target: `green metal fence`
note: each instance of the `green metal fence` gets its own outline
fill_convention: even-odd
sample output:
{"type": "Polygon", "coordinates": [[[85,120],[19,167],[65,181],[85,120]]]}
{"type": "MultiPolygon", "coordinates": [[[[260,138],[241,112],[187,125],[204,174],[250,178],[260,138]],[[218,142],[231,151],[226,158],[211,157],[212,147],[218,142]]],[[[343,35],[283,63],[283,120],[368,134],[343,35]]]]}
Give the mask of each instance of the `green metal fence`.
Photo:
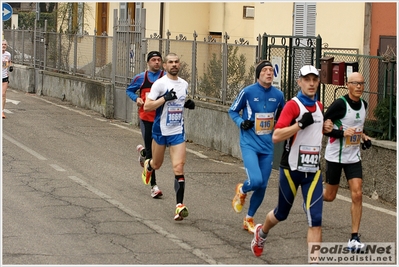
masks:
{"type": "MultiPolygon", "coordinates": [[[[390,140],[396,141],[396,126],[397,122],[396,115],[396,59],[388,59],[384,57],[354,54],[342,53],[325,52],[322,57],[334,57],[334,62],[358,62],[358,72],[362,73],[365,79],[365,89],[362,98],[368,102],[367,116],[366,118],[365,131],[370,135],[379,139],[390,140]]],[[[326,108],[337,98],[347,93],[347,89],[345,85],[326,84],[322,84],[321,92],[322,92],[321,100],[326,108]]],[[[344,82],[347,81],[345,76],[344,82]]]]}

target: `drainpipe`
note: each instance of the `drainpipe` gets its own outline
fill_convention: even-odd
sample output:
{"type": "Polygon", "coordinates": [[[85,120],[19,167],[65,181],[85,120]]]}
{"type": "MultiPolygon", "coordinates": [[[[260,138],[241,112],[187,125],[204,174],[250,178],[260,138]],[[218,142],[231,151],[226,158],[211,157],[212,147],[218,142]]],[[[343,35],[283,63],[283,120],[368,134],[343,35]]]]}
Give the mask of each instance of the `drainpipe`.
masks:
{"type": "Polygon", "coordinates": [[[164,25],[164,4],[162,1],[160,4],[160,15],[159,32],[160,38],[161,38],[159,42],[159,47],[158,51],[162,53],[162,40],[161,40],[164,36],[163,37],[164,25]]]}
{"type": "Polygon", "coordinates": [[[161,38],[163,38],[164,22],[164,4],[162,1],[160,4],[160,20],[159,29],[159,33],[161,36],[161,38]]]}

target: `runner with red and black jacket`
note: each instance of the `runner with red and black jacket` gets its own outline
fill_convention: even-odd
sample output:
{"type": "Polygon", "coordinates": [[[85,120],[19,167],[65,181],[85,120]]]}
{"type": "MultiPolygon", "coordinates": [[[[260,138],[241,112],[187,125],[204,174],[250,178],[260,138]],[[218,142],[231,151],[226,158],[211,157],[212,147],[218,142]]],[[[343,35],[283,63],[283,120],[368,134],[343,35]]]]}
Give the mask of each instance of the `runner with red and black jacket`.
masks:
{"type": "MultiPolygon", "coordinates": [[[[148,70],[137,75],[133,78],[126,90],[126,94],[135,102],[136,102],[139,109],[140,126],[145,148],[145,159],[149,159],[152,158],[152,152],[151,148],[152,138],[152,129],[155,116],[155,111],[144,111],[143,107],[147,96],[154,82],[165,75],[165,71],[161,69],[162,65],[162,56],[160,52],[156,51],[150,51],[147,56],[147,60],[148,70]],[[136,94],[138,90],[140,94],[136,94]]],[[[151,196],[154,198],[158,198],[162,196],[162,192],[159,189],[156,183],[155,170],[151,177],[151,196]]]]}

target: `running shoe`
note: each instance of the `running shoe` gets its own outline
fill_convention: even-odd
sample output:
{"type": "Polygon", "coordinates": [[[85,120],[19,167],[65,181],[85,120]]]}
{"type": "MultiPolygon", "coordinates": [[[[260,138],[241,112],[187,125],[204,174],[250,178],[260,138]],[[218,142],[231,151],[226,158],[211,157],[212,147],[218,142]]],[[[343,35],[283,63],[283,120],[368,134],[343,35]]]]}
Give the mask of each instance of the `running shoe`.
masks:
{"type": "Polygon", "coordinates": [[[174,215],[174,220],[179,221],[183,220],[184,218],[188,216],[188,211],[187,207],[183,204],[180,204],[180,203],[176,205],[175,216],[174,215]]]}
{"type": "Polygon", "coordinates": [[[244,230],[248,230],[249,233],[253,234],[255,230],[254,220],[253,217],[249,218],[245,217],[243,223],[243,228],[244,230]]]}
{"type": "Polygon", "coordinates": [[[158,198],[162,196],[163,194],[162,192],[157,185],[154,185],[151,190],[151,197],[154,198],[158,198]]]}
{"type": "Polygon", "coordinates": [[[139,154],[139,156],[138,160],[142,168],[143,166],[144,168],[145,156],[145,150],[144,146],[142,146],[141,144],[136,147],[136,148],[139,154]]]}
{"type": "Polygon", "coordinates": [[[5,119],[6,117],[3,111],[2,113],[2,118],[5,119]]]}
{"type": "Polygon", "coordinates": [[[151,175],[153,171],[154,170],[149,171],[148,168],[149,163],[150,159],[146,159],[148,160],[145,160],[142,174],[142,179],[144,184],[147,185],[150,183],[151,179],[151,175]]]}
{"type": "Polygon", "coordinates": [[[258,224],[255,226],[254,237],[251,243],[251,249],[253,253],[256,257],[260,257],[261,256],[263,252],[264,244],[267,238],[264,238],[260,237],[259,233],[262,228],[262,224],[258,224]]]}
{"type": "Polygon", "coordinates": [[[234,198],[233,199],[232,203],[233,209],[234,209],[236,213],[240,213],[245,202],[245,197],[246,199],[247,194],[244,194],[240,193],[240,189],[241,189],[243,185],[244,184],[240,183],[236,185],[235,192],[236,194],[234,198]]]}
{"type": "Polygon", "coordinates": [[[361,242],[360,241],[359,236],[358,236],[354,238],[349,240],[348,243],[348,249],[353,250],[363,250],[361,249],[365,248],[365,244],[361,242]]]}

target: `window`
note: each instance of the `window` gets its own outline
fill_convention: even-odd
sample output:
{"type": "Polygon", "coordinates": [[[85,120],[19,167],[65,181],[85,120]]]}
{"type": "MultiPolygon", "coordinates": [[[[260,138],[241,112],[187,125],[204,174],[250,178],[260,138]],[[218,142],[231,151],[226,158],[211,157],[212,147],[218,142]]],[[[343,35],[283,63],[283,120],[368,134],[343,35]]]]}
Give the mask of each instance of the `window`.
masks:
{"type": "Polygon", "coordinates": [[[77,33],[81,35],[83,35],[84,27],[84,3],[82,2],[77,3],[78,7],[77,8],[77,33]]]}
{"type": "Polygon", "coordinates": [[[118,5],[120,5],[120,9],[119,7],[120,11],[119,14],[120,20],[127,20],[127,4],[126,2],[122,2],[118,5]]]}
{"type": "Polygon", "coordinates": [[[254,6],[244,6],[243,9],[243,18],[252,19],[254,19],[255,12],[253,11],[255,11],[254,6]]]}
{"type": "Polygon", "coordinates": [[[83,1],[78,3],[68,3],[67,10],[69,16],[68,27],[68,31],[73,33],[77,33],[78,34],[83,35],[84,25],[84,5],[83,1]]]}
{"type": "Polygon", "coordinates": [[[218,42],[222,42],[223,41],[222,38],[222,33],[220,32],[209,32],[208,39],[208,41],[218,42]]]}
{"type": "Polygon", "coordinates": [[[294,24],[293,35],[302,36],[315,36],[316,16],[316,3],[295,3],[294,6],[294,24]]]}

